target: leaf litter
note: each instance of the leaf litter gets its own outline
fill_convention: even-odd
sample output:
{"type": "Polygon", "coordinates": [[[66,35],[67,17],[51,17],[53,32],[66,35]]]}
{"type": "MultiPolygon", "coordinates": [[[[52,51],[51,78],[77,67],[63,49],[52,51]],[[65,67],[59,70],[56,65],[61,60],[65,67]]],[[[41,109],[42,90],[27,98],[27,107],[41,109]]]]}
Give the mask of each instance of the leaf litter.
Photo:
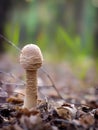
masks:
{"type": "MultiPolygon", "coordinates": [[[[1,74],[4,76],[1,76],[0,81],[0,129],[3,130],[47,130],[75,130],[97,130],[98,128],[98,101],[97,88],[93,86],[93,93],[91,93],[89,87],[88,89],[84,91],[78,92],[73,89],[73,92],[70,92],[70,87],[68,93],[70,93],[70,95],[65,93],[66,97],[67,98],[61,98],[55,90],[55,95],[53,91],[53,85],[44,86],[44,85],[41,87],[39,86],[39,96],[42,95],[40,92],[42,91],[43,92],[43,99],[39,100],[36,108],[32,108],[31,110],[25,109],[22,108],[23,104],[24,95],[21,91],[15,92],[15,88],[17,91],[17,87],[20,91],[21,89],[21,84],[24,89],[26,85],[21,83],[24,83],[17,80],[15,81],[15,78],[14,81],[15,83],[10,83],[13,82],[13,78],[12,78],[10,74],[10,81],[11,82],[7,81],[6,82],[7,78],[6,72],[1,74]],[[44,89],[48,89],[48,96],[46,92],[46,95],[45,93],[44,89]],[[6,76],[6,81],[5,79],[6,76]]],[[[61,88],[57,88],[57,92],[58,90],[62,95],[62,90],[61,88]]],[[[9,74],[8,77],[9,79],[9,74]]]]}

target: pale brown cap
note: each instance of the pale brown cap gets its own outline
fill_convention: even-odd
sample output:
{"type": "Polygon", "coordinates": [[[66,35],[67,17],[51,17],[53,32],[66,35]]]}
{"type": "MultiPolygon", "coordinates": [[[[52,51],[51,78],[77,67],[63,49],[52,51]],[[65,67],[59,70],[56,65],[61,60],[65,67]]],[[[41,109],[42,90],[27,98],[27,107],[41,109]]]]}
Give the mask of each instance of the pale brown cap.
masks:
{"type": "Polygon", "coordinates": [[[33,44],[27,44],[29,45],[24,46],[22,50],[21,49],[20,60],[20,64],[22,65],[24,69],[29,70],[33,70],[37,69],[41,67],[43,61],[43,57],[40,49],[37,45],[33,44]]]}

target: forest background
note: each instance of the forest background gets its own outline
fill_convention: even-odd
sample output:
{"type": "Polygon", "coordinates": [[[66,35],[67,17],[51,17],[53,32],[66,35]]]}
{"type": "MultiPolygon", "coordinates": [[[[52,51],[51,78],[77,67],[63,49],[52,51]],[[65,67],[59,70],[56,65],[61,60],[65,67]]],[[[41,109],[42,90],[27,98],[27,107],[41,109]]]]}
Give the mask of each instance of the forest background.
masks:
{"type": "MultiPolygon", "coordinates": [[[[0,34],[1,34],[11,41],[17,46],[21,49],[25,44],[32,43],[37,44],[41,49],[43,53],[45,62],[52,64],[52,63],[57,65],[58,64],[66,62],[70,63],[71,67],[74,68],[75,72],[76,75],[81,78],[84,79],[88,71],[91,70],[91,74],[92,72],[92,67],[94,71],[97,75],[98,63],[98,28],[98,1],[96,0],[20,0],[6,0],[0,0],[0,34]]],[[[4,39],[0,38],[0,51],[1,53],[6,51],[17,54],[14,48],[8,45],[4,39]]]]}

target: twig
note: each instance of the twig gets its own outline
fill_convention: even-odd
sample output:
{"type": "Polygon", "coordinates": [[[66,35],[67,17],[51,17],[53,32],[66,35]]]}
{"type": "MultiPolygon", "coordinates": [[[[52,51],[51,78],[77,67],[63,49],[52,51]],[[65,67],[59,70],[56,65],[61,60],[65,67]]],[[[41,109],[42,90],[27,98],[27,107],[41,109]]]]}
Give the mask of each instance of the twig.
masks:
{"type": "Polygon", "coordinates": [[[9,73],[2,70],[0,70],[0,73],[2,73],[6,75],[10,76],[15,79],[15,76],[11,75],[13,74],[9,72],[9,73]]]}
{"type": "Polygon", "coordinates": [[[59,92],[54,83],[51,77],[45,69],[41,68],[41,69],[46,75],[48,77],[52,84],[52,86],[55,90],[60,98],[64,100],[64,99],[59,92]]]}
{"type": "Polygon", "coordinates": [[[14,83],[2,82],[3,84],[8,85],[13,85],[20,86],[24,86],[26,84],[20,84],[14,83]]]}
{"type": "Polygon", "coordinates": [[[18,92],[14,92],[12,93],[23,95],[21,96],[26,96],[22,93],[18,92]]]}
{"type": "Polygon", "coordinates": [[[19,48],[12,42],[5,37],[1,34],[0,33],[0,37],[3,39],[12,46],[15,47],[19,52],[20,50],[20,48],[19,48]]]}

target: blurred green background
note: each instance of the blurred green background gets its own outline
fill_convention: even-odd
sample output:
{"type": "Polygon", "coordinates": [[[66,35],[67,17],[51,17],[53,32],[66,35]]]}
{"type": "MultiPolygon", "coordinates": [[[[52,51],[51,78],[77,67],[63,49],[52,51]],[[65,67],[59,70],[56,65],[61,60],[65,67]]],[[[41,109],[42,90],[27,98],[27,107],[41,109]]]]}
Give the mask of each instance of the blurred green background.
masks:
{"type": "MultiPolygon", "coordinates": [[[[98,46],[98,0],[13,0],[1,0],[0,2],[0,6],[1,10],[0,13],[1,29],[0,33],[2,34],[10,40],[15,44],[21,48],[26,44],[31,43],[33,43],[39,45],[43,52],[46,61],[58,62],[67,60],[72,62],[72,63],[76,65],[76,64],[81,65],[83,62],[83,65],[88,63],[87,67],[93,61],[95,61],[97,65],[98,54],[98,50],[97,52],[98,46]]],[[[4,42],[1,38],[0,45],[0,51],[2,52],[4,49],[4,42]]]]}

